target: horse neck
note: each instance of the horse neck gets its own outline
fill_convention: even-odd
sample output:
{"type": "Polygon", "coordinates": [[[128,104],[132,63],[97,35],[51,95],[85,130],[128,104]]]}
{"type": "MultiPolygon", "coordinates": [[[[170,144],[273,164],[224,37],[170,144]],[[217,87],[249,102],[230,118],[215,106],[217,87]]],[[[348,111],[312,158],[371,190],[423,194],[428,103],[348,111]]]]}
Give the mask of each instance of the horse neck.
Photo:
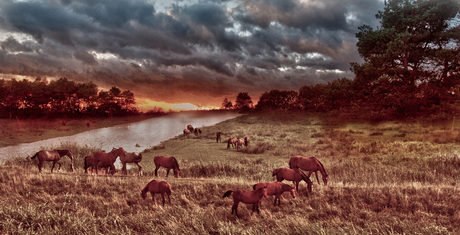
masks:
{"type": "Polygon", "coordinates": [[[316,160],[319,166],[318,168],[320,169],[318,169],[323,176],[326,176],[327,174],[324,167],[320,161],[318,160],[316,160]]]}

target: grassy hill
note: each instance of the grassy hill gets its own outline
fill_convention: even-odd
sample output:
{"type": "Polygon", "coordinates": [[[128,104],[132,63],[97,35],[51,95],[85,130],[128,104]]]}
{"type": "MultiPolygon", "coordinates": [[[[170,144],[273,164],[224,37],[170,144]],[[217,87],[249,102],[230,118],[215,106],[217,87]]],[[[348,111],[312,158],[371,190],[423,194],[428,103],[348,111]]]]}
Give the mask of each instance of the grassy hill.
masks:
{"type": "MultiPolygon", "coordinates": [[[[36,163],[29,159],[18,159],[1,166],[0,183],[0,230],[6,233],[89,234],[138,234],[142,233],[163,234],[378,234],[454,234],[460,232],[460,196],[459,192],[460,168],[458,124],[450,123],[391,122],[380,123],[342,122],[333,118],[311,116],[300,113],[269,112],[246,115],[208,127],[204,127],[201,135],[178,136],[143,152],[144,177],[137,176],[137,167],[133,166],[126,177],[119,172],[115,175],[88,175],[83,172],[83,157],[96,150],[74,143],[64,143],[62,147],[74,150],[76,173],[67,173],[69,159],[63,159],[64,172],[50,174],[50,163],[45,169],[43,175],[38,175],[36,163]],[[252,206],[239,203],[239,218],[231,214],[232,198],[221,198],[224,192],[231,189],[251,190],[254,183],[274,181],[271,173],[274,168],[287,167],[289,158],[295,155],[318,157],[329,174],[328,186],[318,185],[314,174],[309,178],[314,182],[312,194],[308,194],[304,181],[299,187],[299,196],[293,199],[286,193],[281,201],[281,206],[272,206],[274,198],[263,199],[260,215],[251,215],[252,206]],[[166,180],[172,187],[173,206],[152,205],[150,194],[144,202],[140,196],[140,190],[152,179],[166,180]],[[181,169],[181,178],[165,177],[165,168],[160,168],[158,177],[154,177],[153,157],[157,155],[173,156],[178,159],[181,169]],[[250,146],[239,151],[233,148],[227,149],[226,139],[235,136],[239,138],[251,136],[250,146]],[[215,134],[218,130],[224,132],[223,143],[216,143],[215,134]]],[[[157,203],[162,201],[157,195],[157,203]]]]}

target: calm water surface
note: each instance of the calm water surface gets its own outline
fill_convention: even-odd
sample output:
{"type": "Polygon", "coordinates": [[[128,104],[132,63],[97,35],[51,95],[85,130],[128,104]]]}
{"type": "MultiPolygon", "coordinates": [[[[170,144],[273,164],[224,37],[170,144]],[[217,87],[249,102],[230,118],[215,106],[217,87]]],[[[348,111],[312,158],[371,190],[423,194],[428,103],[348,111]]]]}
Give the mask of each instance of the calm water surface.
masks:
{"type": "Polygon", "coordinates": [[[30,157],[42,148],[52,149],[60,146],[61,142],[69,142],[84,146],[85,145],[94,146],[106,151],[111,151],[113,147],[122,147],[128,152],[140,152],[147,148],[157,145],[161,142],[169,139],[181,134],[189,123],[194,127],[211,126],[218,123],[241,115],[234,112],[212,112],[208,113],[198,112],[179,112],[134,123],[124,124],[112,127],[96,129],[70,136],[60,137],[29,143],[22,144],[0,148],[0,159],[5,160],[14,157],[30,157]],[[137,144],[142,147],[136,147],[137,144]]]}

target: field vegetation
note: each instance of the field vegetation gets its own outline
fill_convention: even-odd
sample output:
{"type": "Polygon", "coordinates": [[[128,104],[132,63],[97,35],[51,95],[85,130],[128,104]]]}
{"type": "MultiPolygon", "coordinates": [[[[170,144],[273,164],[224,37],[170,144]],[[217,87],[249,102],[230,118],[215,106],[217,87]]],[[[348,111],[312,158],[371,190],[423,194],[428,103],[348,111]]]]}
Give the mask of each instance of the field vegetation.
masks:
{"type": "MultiPolygon", "coordinates": [[[[69,159],[63,158],[63,168],[60,173],[50,173],[51,163],[47,164],[43,174],[39,176],[37,164],[29,159],[15,159],[0,166],[0,231],[5,234],[235,234],[460,234],[460,191],[459,123],[398,122],[367,123],[359,122],[343,122],[337,119],[308,115],[304,113],[264,112],[245,115],[203,129],[202,135],[180,135],[142,152],[144,176],[137,176],[137,167],[131,167],[126,177],[119,172],[114,175],[90,175],[83,172],[83,157],[98,149],[78,143],[62,143],[62,148],[71,148],[74,153],[76,172],[69,173],[69,159]],[[263,198],[260,215],[251,215],[251,205],[239,204],[239,218],[231,214],[232,198],[221,198],[225,191],[232,189],[252,190],[252,184],[276,180],[271,174],[273,168],[288,167],[288,159],[293,155],[316,156],[324,165],[329,176],[328,185],[319,184],[313,174],[310,178],[313,182],[313,193],[307,194],[305,182],[301,183],[298,196],[294,199],[286,193],[281,200],[281,206],[273,206],[273,197],[263,198]],[[153,205],[150,195],[143,201],[140,195],[141,190],[151,179],[166,180],[172,187],[172,205],[153,205]],[[158,177],[154,176],[153,157],[157,155],[175,156],[179,161],[182,175],[178,178],[166,177],[165,168],[160,168],[158,177]],[[227,149],[226,139],[235,136],[240,138],[251,136],[250,146],[239,151],[233,148],[227,149]],[[215,134],[218,130],[224,132],[222,143],[216,143],[215,134]]],[[[161,199],[157,194],[157,203],[161,204],[161,199]]]]}

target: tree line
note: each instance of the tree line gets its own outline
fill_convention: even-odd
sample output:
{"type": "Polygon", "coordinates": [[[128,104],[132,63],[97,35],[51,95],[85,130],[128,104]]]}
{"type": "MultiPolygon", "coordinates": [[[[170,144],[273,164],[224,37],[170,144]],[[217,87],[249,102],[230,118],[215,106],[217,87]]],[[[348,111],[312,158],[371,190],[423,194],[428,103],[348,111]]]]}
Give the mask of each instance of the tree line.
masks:
{"type": "Polygon", "coordinates": [[[0,79],[0,118],[13,118],[18,117],[27,118],[46,117],[50,118],[61,117],[75,117],[96,116],[100,117],[119,116],[138,113],[138,109],[134,105],[135,103],[134,94],[128,90],[122,92],[118,87],[113,87],[107,91],[100,90],[94,83],[77,83],[66,78],[61,78],[55,81],[50,82],[45,79],[40,78],[36,78],[34,82],[26,79],[20,80],[13,79],[11,80],[0,79]]]}
{"type": "Polygon", "coordinates": [[[301,87],[299,91],[286,91],[274,90],[263,93],[255,109],[260,110],[268,109],[305,110],[315,112],[338,112],[361,118],[367,118],[373,120],[407,118],[425,116],[436,116],[441,119],[460,114],[460,9],[460,2],[453,0],[390,0],[385,2],[384,10],[377,13],[376,18],[380,19],[381,27],[375,30],[367,25],[359,26],[359,31],[356,35],[358,51],[365,63],[351,63],[351,68],[355,75],[353,80],[342,78],[328,83],[301,87]]]}

